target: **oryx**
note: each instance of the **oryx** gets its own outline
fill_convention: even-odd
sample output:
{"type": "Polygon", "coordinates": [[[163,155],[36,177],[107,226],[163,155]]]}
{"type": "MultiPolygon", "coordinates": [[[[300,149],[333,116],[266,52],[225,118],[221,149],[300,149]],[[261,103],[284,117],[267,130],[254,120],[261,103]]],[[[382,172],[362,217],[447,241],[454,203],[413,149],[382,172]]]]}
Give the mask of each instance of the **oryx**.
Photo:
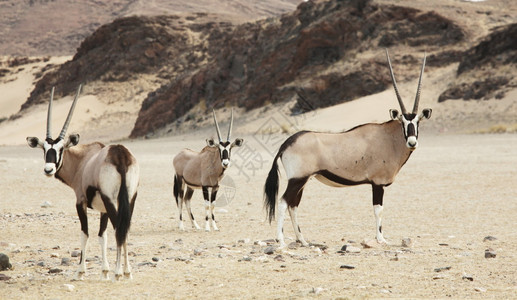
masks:
{"type": "Polygon", "coordinates": [[[297,208],[300,202],[304,187],[309,178],[313,177],[330,186],[337,187],[371,184],[373,193],[373,205],[376,222],[376,237],[378,242],[382,243],[386,242],[383,236],[381,222],[384,188],[393,183],[396,175],[418,145],[418,127],[421,120],[431,118],[432,109],[425,109],[418,115],[418,106],[426,58],[424,54],[416,96],[412,112],[408,113],[405,108],[397,87],[387,49],[386,54],[393,85],[402,113],[394,109],[390,110],[391,120],[381,124],[371,123],[360,125],[342,133],[329,133],[302,131],[291,136],[281,145],[272,165],[264,187],[265,205],[270,222],[274,219],[279,180],[277,160],[281,158],[288,181],[287,187],[278,205],[279,213],[277,227],[277,234],[281,247],[285,246],[283,228],[286,208],[288,209],[297,239],[304,245],[308,245],[301,234],[297,219],[297,208]]]}
{"type": "Polygon", "coordinates": [[[109,265],[107,259],[107,238],[106,229],[109,218],[115,230],[117,246],[117,257],[115,273],[115,278],[120,279],[123,273],[127,278],[131,278],[131,271],[128,259],[127,242],[127,237],[137,194],[137,187],[139,183],[139,167],[135,158],[127,148],[121,145],[114,145],[106,146],[98,142],[85,145],[77,145],[79,141],[79,134],[70,134],[66,140],[65,135],[71,119],[81,88],[79,86],[64,125],[57,139],[52,138],[51,122],[54,88],[52,88],[47,117],[47,127],[46,138],[43,142],[36,137],[27,137],[27,142],[31,148],[39,147],[43,149],[45,162],[44,173],[49,177],[53,176],[72,188],[76,195],[76,208],[81,225],[81,257],[76,279],[82,280],[86,269],[85,263],[88,235],[87,207],[100,211],[100,227],[98,235],[102,250],[102,279],[108,280],[109,265]],[[122,247],[124,252],[124,272],[122,272],[121,259],[121,253],[122,247]]]}
{"type": "Polygon", "coordinates": [[[202,189],[205,205],[206,218],[205,230],[210,232],[210,221],[214,230],[219,230],[216,224],[214,214],[214,203],[221,179],[223,178],[225,170],[230,166],[231,151],[234,146],[239,147],[243,145],[244,139],[238,138],[231,142],[231,135],[233,123],[233,108],[226,141],[223,141],[214,110],[213,117],[219,141],[217,142],[212,139],[206,139],[207,145],[199,152],[188,149],[184,149],[174,157],[173,162],[175,171],[173,192],[175,197],[179,212],[179,230],[185,230],[183,222],[182,209],[182,204],[184,202],[193,227],[200,229],[191,211],[190,201],[195,189],[202,189]],[[184,193],[184,187],[186,183],[186,193],[184,193]],[[209,188],[211,188],[211,193],[209,197],[209,188]]]}

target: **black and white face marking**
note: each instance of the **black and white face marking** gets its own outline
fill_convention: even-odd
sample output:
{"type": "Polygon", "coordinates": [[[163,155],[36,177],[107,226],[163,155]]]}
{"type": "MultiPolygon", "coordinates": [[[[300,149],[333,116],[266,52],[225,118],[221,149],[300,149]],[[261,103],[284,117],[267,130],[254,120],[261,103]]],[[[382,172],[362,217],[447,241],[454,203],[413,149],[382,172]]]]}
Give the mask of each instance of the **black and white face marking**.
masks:
{"type": "Polygon", "coordinates": [[[234,146],[241,147],[243,143],[243,139],[239,138],[238,138],[232,143],[231,144],[229,140],[225,142],[221,141],[217,144],[213,139],[208,139],[206,144],[210,147],[218,147],[218,148],[220,152],[221,164],[224,169],[228,168],[229,167],[231,163],[230,159],[231,155],[231,151],[234,146]]]}
{"type": "Polygon", "coordinates": [[[390,110],[390,114],[393,120],[397,119],[400,120],[402,125],[403,131],[406,141],[406,146],[412,151],[416,149],[418,145],[418,128],[420,120],[425,119],[429,119],[431,115],[432,109],[424,109],[421,114],[409,113],[404,114],[400,114],[397,110],[390,110]]]}
{"type": "Polygon", "coordinates": [[[79,140],[79,135],[75,134],[69,136],[68,141],[65,143],[64,139],[59,138],[55,140],[51,138],[47,138],[44,142],[35,137],[28,137],[27,141],[30,147],[34,148],[39,147],[44,150],[44,160],[45,158],[44,174],[50,177],[54,175],[61,167],[63,163],[63,152],[67,147],[76,145],[79,140]]]}

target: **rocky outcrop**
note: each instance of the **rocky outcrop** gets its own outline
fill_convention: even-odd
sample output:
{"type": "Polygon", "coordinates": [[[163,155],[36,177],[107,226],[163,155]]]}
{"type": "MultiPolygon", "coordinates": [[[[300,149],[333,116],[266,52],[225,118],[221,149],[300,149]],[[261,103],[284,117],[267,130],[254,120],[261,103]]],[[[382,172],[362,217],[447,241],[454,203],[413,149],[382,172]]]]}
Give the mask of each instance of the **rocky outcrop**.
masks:
{"type": "Polygon", "coordinates": [[[513,72],[509,71],[517,67],[517,38],[517,24],[511,24],[501,28],[491,34],[481,42],[464,53],[457,70],[457,78],[451,84],[439,97],[438,102],[457,99],[470,100],[475,100],[504,97],[506,90],[517,86],[517,81],[513,72]]]}

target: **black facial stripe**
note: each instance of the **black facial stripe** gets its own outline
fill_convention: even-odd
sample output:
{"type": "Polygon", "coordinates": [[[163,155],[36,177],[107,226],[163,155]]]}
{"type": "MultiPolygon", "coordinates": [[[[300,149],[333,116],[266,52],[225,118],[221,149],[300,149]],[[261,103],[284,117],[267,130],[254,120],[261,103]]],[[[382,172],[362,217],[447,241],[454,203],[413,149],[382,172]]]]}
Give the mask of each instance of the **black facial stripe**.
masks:
{"type": "Polygon", "coordinates": [[[229,158],[228,151],[229,150],[224,149],[222,152],[222,157],[223,161],[224,159],[228,159],[229,158]]]}
{"type": "Polygon", "coordinates": [[[414,136],[416,135],[415,126],[413,123],[409,123],[407,126],[407,137],[414,136]]]}
{"type": "Polygon", "coordinates": [[[56,163],[57,154],[55,149],[52,148],[48,150],[46,154],[45,161],[47,163],[56,163]]]}
{"type": "Polygon", "coordinates": [[[221,140],[220,145],[224,146],[222,147],[228,147],[226,146],[230,145],[230,141],[222,142],[221,140]]]}

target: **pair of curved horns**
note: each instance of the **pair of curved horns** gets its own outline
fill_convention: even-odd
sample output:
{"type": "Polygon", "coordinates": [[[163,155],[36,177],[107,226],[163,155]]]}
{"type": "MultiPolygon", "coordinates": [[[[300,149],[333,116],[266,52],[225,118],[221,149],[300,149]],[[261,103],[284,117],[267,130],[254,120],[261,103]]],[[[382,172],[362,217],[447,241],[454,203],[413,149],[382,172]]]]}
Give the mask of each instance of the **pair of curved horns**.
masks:
{"type": "MultiPolygon", "coordinates": [[[[403,114],[406,114],[407,112],[404,105],[398,89],[393,71],[388,51],[388,49],[386,49],[386,54],[390,72],[391,77],[397,98],[401,109],[403,114]]],[[[426,61],[426,54],[424,54],[424,56],[420,74],[415,100],[412,113],[414,114],[418,113],[418,108],[421,90],[421,84],[426,61]]]]}
{"type": "MultiPolygon", "coordinates": [[[[59,138],[60,139],[64,139],[67,130],[70,123],[73,112],[80,93],[81,92],[82,84],[78,87],[77,91],[66,120],[60,133],[59,138]]],[[[52,107],[54,92],[54,86],[51,91],[51,97],[49,103],[48,111],[47,116],[47,129],[46,138],[52,138],[51,122],[52,116],[52,107]]]]}
{"type": "MultiPolygon", "coordinates": [[[[220,130],[216,117],[215,110],[213,110],[213,117],[217,133],[219,141],[222,142],[222,139],[220,130]]],[[[233,123],[233,109],[232,107],[231,114],[231,119],[230,123],[227,137],[227,141],[230,141],[232,129],[233,123]]]]}

